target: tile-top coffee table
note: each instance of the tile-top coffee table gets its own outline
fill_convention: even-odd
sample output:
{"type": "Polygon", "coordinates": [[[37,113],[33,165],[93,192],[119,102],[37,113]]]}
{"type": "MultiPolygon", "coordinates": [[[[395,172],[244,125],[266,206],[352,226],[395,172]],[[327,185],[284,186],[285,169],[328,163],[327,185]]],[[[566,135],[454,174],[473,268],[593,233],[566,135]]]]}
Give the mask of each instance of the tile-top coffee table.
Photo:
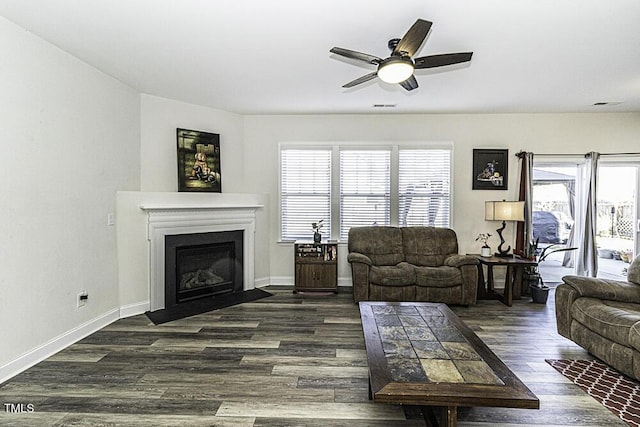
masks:
{"type": "Polygon", "coordinates": [[[539,409],[539,400],[495,354],[444,304],[408,302],[397,303],[385,302],[359,302],[369,367],[369,380],[371,397],[374,402],[424,406],[427,423],[455,426],[457,421],[457,406],[467,407],[482,406],[539,409]]]}

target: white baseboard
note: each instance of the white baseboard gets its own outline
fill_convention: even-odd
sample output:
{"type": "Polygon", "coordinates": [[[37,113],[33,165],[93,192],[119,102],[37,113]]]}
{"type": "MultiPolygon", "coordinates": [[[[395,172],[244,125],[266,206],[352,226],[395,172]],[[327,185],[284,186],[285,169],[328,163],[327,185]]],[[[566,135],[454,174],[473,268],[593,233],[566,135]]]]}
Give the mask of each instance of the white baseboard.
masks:
{"type": "MultiPolygon", "coordinates": [[[[258,281],[256,281],[256,287],[262,287],[270,285],[275,286],[287,286],[294,287],[294,277],[290,276],[279,276],[277,277],[273,277],[262,279],[260,279],[260,285],[258,285],[258,281]]],[[[352,277],[338,277],[338,287],[352,287],[352,277]]]]}
{"type": "Polygon", "coordinates": [[[294,285],[294,278],[291,276],[283,276],[281,277],[272,277],[270,278],[270,282],[269,284],[273,286],[289,286],[293,287],[294,285]]]}
{"type": "Polygon", "coordinates": [[[338,286],[341,287],[353,287],[352,278],[350,277],[346,277],[344,278],[338,278],[338,286]]]}
{"type": "Polygon", "coordinates": [[[144,301],[140,302],[127,305],[120,307],[119,313],[121,318],[125,318],[146,313],[148,310],[149,312],[150,302],[148,301],[144,301]]]}
{"type": "Polygon", "coordinates": [[[261,288],[270,285],[271,281],[272,280],[268,277],[264,277],[262,278],[256,278],[254,281],[255,288],[261,288]]]}
{"type": "Polygon", "coordinates": [[[0,367],[0,384],[6,381],[38,363],[44,360],[80,340],[105,327],[115,321],[119,319],[120,309],[114,309],[102,315],[64,333],[56,337],[44,344],[35,348],[3,366],[0,367]]]}

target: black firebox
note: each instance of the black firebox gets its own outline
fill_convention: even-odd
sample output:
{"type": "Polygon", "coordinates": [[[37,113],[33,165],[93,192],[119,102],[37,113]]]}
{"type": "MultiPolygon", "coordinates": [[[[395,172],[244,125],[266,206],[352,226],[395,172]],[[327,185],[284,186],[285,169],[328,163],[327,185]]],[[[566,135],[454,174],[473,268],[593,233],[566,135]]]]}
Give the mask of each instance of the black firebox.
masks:
{"type": "Polygon", "coordinates": [[[205,298],[215,298],[220,296],[243,291],[243,230],[170,235],[165,236],[165,310],[205,298]]]}

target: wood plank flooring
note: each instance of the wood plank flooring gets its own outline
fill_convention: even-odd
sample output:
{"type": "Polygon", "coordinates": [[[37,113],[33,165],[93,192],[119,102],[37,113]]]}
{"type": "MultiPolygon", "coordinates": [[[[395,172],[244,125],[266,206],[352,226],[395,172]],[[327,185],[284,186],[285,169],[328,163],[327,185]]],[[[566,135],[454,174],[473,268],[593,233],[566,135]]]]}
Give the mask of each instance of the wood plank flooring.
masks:
{"type": "MultiPolygon", "coordinates": [[[[120,320],[28,370],[0,386],[0,426],[102,426],[107,425],[152,426],[425,426],[418,408],[370,403],[368,399],[367,363],[358,309],[347,290],[335,295],[292,294],[291,288],[268,287],[273,297],[155,326],[143,315],[120,320]],[[7,412],[7,405],[24,405],[24,413],[7,412]]],[[[547,305],[532,304],[523,299],[509,308],[497,301],[481,301],[474,307],[451,307],[520,378],[541,400],[541,410],[489,408],[459,408],[459,426],[612,426],[625,424],[548,365],[544,358],[591,358],[585,351],[556,333],[552,294],[547,305]]]]}

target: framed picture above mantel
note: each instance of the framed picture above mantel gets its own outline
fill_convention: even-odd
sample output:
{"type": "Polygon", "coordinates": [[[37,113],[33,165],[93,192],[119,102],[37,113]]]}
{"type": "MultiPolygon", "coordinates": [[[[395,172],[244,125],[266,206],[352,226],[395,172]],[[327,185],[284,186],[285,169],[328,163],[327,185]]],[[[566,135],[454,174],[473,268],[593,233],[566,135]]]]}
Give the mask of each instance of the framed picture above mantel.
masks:
{"type": "Polygon", "coordinates": [[[220,134],[177,128],[177,154],[178,176],[178,186],[180,192],[221,192],[220,146],[220,134]]]}
{"type": "Polygon", "coordinates": [[[473,149],[473,182],[472,186],[473,190],[508,190],[508,149],[473,149]]]}

